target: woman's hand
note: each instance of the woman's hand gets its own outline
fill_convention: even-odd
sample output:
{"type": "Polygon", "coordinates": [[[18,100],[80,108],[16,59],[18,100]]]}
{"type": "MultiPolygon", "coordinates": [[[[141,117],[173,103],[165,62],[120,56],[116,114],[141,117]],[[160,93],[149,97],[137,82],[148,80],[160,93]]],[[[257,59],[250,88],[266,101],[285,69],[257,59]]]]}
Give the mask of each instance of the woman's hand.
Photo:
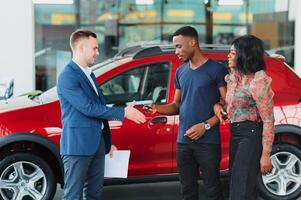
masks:
{"type": "Polygon", "coordinates": [[[272,164],[270,156],[270,153],[268,152],[264,152],[264,150],[261,156],[260,163],[260,167],[262,175],[266,175],[271,172],[273,167],[272,164]]]}
{"type": "Polygon", "coordinates": [[[227,114],[224,110],[222,106],[222,105],[217,103],[217,104],[214,105],[213,109],[215,114],[218,118],[220,121],[220,123],[224,124],[226,119],[227,119],[227,114]]]}

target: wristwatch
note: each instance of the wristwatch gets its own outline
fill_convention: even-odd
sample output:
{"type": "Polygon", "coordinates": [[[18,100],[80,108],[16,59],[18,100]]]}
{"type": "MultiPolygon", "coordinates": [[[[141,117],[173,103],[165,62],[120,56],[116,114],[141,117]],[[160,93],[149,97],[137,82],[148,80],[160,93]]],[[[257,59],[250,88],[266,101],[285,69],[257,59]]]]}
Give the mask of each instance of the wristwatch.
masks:
{"type": "Polygon", "coordinates": [[[205,130],[210,130],[211,129],[211,125],[206,121],[205,120],[204,125],[205,130]]]}

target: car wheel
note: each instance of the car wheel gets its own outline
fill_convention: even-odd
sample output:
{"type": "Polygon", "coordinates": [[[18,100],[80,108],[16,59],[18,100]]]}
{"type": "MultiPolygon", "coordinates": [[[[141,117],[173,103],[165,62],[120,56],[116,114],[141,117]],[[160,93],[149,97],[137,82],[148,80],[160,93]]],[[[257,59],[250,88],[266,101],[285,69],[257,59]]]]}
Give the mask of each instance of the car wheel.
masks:
{"type": "Polygon", "coordinates": [[[258,185],[260,193],[267,199],[280,200],[294,200],[301,196],[301,149],[295,146],[287,144],[275,144],[273,148],[271,155],[272,165],[273,165],[273,169],[271,173],[265,176],[260,176],[258,185]]]}
{"type": "Polygon", "coordinates": [[[53,171],[51,169],[45,161],[39,157],[33,154],[27,153],[15,153],[5,157],[0,162],[0,199],[7,200],[52,200],[56,189],[56,184],[53,171]]]}

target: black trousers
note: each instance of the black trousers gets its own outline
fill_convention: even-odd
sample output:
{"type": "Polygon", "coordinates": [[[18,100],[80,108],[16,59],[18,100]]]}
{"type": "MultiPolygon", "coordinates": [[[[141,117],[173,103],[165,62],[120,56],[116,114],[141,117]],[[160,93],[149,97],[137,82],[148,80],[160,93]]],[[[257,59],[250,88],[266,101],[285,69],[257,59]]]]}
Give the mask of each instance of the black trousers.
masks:
{"type": "Polygon", "coordinates": [[[232,123],[230,127],[231,129],[230,152],[230,195],[229,200],[257,200],[257,192],[256,181],[258,177],[259,173],[260,165],[260,159],[262,151],[262,123],[258,123],[250,121],[243,121],[245,122],[232,123]]]}
{"type": "Polygon", "coordinates": [[[181,186],[181,192],[183,200],[198,200],[198,186],[199,170],[201,167],[204,186],[204,189],[206,193],[207,199],[214,200],[222,200],[223,198],[220,180],[219,167],[221,156],[221,148],[219,144],[199,144],[195,143],[189,144],[183,144],[177,143],[177,163],[179,175],[181,186]]]}

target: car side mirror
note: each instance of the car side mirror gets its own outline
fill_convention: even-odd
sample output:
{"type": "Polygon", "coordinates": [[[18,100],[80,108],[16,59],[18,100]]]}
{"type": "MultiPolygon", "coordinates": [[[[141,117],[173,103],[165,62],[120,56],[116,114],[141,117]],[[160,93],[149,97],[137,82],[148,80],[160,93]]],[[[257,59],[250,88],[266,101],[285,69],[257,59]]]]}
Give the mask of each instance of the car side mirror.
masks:
{"type": "Polygon", "coordinates": [[[14,80],[15,79],[7,79],[5,80],[0,80],[0,100],[2,99],[6,100],[12,96],[13,96],[14,80]]]}

